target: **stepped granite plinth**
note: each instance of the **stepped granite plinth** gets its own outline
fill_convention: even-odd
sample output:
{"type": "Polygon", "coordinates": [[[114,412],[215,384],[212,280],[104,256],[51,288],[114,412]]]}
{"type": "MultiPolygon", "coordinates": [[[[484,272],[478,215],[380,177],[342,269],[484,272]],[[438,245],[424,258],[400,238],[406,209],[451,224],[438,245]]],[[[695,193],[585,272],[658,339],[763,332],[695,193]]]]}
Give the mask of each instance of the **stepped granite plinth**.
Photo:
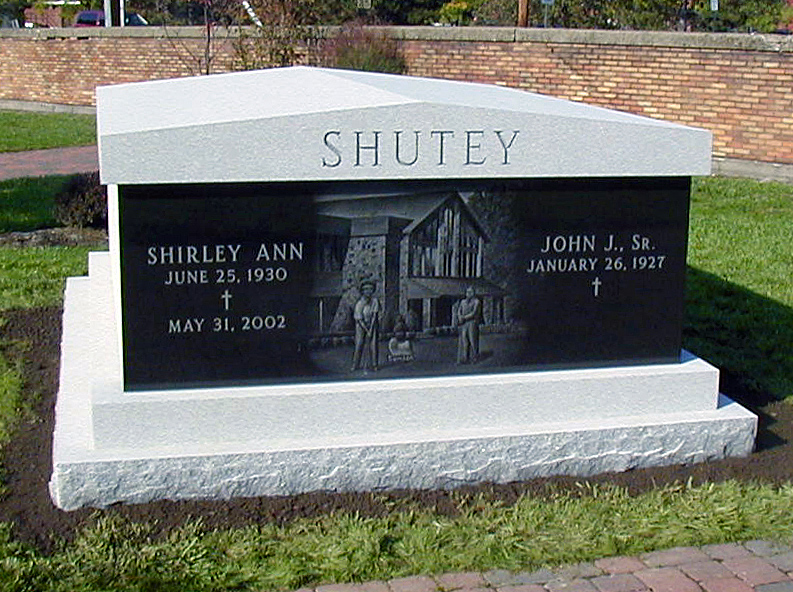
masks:
{"type": "Polygon", "coordinates": [[[55,504],[64,509],[167,499],[219,499],[316,491],[366,491],[399,488],[449,488],[482,481],[505,482],[558,474],[586,476],[608,471],[747,455],[752,451],[758,418],[719,393],[719,370],[681,348],[690,178],[710,171],[710,134],[699,130],[504,88],[425,79],[300,67],[100,88],[97,93],[101,175],[109,190],[110,252],[90,254],[88,277],[68,279],[65,298],[61,366],[50,490],[55,504]]]}

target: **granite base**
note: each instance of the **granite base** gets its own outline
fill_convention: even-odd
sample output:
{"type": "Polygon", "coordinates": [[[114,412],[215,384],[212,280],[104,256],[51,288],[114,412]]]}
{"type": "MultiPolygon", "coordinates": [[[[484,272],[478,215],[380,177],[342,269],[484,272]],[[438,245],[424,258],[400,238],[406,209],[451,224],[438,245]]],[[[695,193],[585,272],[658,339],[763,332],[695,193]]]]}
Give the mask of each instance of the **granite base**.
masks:
{"type": "Polygon", "coordinates": [[[68,279],[64,308],[61,373],[53,448],[52,500],[62,509],[106,506],[117,502],[143,503],[159,499],[207,499],[294,494],[314,490],[365,491],[405,488],[449,488],[482,481],[505,482],[559,474],[586,476],[603,472],[748,455],[753,450],[757,417],[718,393],[718,370],[685,352],[680,364],[490,375],[173,391],[123,392],[120,370],[118,336],[108,253],[92,253],[88,277],[68,279]]]}

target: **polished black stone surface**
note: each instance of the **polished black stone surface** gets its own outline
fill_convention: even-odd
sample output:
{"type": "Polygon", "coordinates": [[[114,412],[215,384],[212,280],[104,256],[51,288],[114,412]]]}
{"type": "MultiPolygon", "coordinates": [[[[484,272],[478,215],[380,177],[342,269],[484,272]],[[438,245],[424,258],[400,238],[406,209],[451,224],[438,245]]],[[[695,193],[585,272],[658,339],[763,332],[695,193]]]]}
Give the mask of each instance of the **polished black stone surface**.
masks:
{"type": "Polygon", "coordinates": [[[690,183],[688,178],[638,178],[324,183],[172,185],[132,185],[119,187],[121,252],[124,374],[127,390],[502,372],[550,368],[678,362],[681,343],[690,183]]]}

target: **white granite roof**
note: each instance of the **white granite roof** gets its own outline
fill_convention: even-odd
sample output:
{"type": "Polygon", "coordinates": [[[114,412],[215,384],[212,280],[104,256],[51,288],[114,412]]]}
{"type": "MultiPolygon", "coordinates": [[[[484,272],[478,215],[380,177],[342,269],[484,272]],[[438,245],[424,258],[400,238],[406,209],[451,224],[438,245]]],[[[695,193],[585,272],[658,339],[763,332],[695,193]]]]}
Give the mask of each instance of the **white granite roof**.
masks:
{"type": "Polygon", "coordinates": [[[351,179],[628,176],[683,176],[710,172],[711,133],[676,124],[498,86],[413,77],[305,67],[294,67],[100,87],[97,92],[100,159],[103,181],[110,183],[165,183],[241,181],[351,179]],[[415,146],[419,142],[419,158],[412,164],[415,146]],[[373,143],[378,143],[378,162],[374,158],[373,143]],[[397,139],[402,162],[395,159],[397,139]],[[357,154],[356,140],[364,149],[357,154]]]}

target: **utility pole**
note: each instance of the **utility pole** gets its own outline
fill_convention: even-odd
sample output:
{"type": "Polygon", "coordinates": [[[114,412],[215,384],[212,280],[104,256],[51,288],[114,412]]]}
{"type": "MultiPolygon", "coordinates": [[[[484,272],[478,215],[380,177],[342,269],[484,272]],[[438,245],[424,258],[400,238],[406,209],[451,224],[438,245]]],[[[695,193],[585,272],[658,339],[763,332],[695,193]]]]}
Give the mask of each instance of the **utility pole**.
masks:
{"type": "Polygon", "coordinates": [[[529,17],[529,0],[518,0],[518,20],[517,27],[528,27],[529,17]]]}
{"type": "Polygon", "coordinates": [[[125,0],[104,0],[105,23],[105,27],[119,26],[121,27],[125,26],[125,0]]]}

